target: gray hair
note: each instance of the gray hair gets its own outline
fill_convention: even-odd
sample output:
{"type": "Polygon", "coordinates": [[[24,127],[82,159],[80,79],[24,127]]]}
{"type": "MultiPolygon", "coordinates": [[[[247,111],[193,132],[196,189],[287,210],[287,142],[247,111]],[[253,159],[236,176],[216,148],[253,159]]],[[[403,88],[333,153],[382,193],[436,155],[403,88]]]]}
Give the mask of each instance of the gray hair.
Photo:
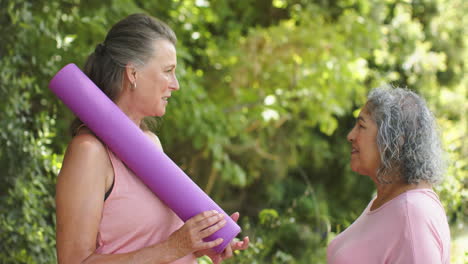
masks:
{"type": "Polygon", "coordinates": [[[384,183],[392,182],[387,179],[395,174],[397,175],[408,184],[414,184],[424,181],[433,184],[441,181],[444,171],[444,164],[442,156],[442,151],[437,128],[434,116],[428,108],[424,99],[408,89],[398,88],[393,88],[386,86],[373,89],[369,92],[366,108],[378,127],[377,142],[381,158],[381,166],[378,170],[377,175],[379,181],[384,183]]]}
{"type": "Polygon", "coordinates": [[[143,14],[132,14],[115,24],[108,33],[103,43],[97,45],[96,49],[88,58],[84,67],[84,71],[92,81],[106,93],[111,100],[115,100],[122,88],[122,77],[125,70],[125,66],[129,63],[140,66],[146,63],[156,52],[153,45],[155,40],[164,39],[176,44],[176,37],[172,29],[163,22],[150,16],[143,14]]]}
{"type": "MultiPolygon", "coordinates": [[[[138,67],[143,66],[157,51],[154,47],[154,41],[159,40],[167,40],[176,45],[177,40],[175,34],[171,28],[163,22],[153,17],[143,14],[131,14],[114,25],[108,33],[103,43],[98,44],[93,52],[88,57],[84,67],[84,72],[111,100],[115,101],[122,91],[122,81],[126,66],[130,63],[138,67]]],[[[72,135],[74,135],[82,123],[79,119],[76,119],[71,126],[72,135]]],[[[145,129],[145,123],[141,124],[145,129]]]]}

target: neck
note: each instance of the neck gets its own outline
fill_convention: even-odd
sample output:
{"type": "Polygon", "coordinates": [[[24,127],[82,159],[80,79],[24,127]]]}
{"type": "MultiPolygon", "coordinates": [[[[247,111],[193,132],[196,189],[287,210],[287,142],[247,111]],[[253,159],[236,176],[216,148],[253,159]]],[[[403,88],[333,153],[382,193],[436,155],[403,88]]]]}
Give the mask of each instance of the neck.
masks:
{"type": "Polygon", "coordinates": [[[428,183],[422,181],[416,184],[408,184],[401,181],[385,184],[379,183],[378,180],[374,179],[376,186],[377,192],[377,196],[372,205],[371,210],[377,209],[387,202],[391,200],[401,194],[407,191],[415,189],[430,189],[433,187],[428,183]]]}
{"type": "Polygon", "coordinates": [[[116,102],[117,106],[126,114],[128,118],[138,126],[136,127],[140,127],[141,122],[143,118],[143,116],[136,114],[135,111],[131,110],[133,109],[132,105],[129,101],[124,99],[124,98],[128,98],[126,97],[120,97],[116,102]]]}

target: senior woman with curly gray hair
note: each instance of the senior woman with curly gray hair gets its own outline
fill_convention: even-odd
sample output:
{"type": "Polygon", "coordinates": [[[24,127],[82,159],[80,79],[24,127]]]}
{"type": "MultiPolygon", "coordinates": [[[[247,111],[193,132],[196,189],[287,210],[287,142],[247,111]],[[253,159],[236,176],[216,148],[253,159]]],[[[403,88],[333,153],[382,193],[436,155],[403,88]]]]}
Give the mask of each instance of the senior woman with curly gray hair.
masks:
{"type": "Polygon", "coordinates": [[[432,185],[440,181],[443,174],[442,154],[434,118],[423,99],[413,92],[405,89],[384,87],[371,90],[367,102],[361,111],[355,125],[346,138],[351,144],[351,167],[353,171],[368,176],[375,182],[377,194],[357,220],[330,243],[327,252],[328,264],[358,263],[362,264],[391,263],[425,263],[450,263],[450,233],[445,213],[436,193],[432,189],[432,185]]]}

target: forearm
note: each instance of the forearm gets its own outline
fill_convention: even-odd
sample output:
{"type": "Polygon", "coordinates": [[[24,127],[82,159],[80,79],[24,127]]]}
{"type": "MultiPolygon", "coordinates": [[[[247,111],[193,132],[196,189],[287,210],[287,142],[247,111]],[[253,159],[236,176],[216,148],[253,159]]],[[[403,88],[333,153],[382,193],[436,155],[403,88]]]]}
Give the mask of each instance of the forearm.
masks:
{"type": "MultiPolygon", "coordinates": [[[[170,247],[166,240],[166,242],[159,243],[145,248],[127,253],[119,254],[98,254],[94,253],[82,261],[78,263],[83,264],[105,264],[109,263],[116,264],[159,264],[168,263],[176,260],[180,258],[184,257],[183,253],[175,247],[170,247]]],[[[72,263],[69,261],[59,261],[59,263],[72,263]]]]}

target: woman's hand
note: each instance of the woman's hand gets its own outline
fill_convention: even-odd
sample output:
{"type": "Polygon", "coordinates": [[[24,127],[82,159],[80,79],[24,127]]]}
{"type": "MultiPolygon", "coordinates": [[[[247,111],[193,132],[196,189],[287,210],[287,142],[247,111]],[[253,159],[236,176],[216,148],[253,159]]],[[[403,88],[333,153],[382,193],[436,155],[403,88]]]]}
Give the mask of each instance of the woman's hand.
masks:
{"type": "MultiPolygon", "coordinates": [[[[225,249],[222,253],[217,253],[213,250],[211,248],[209,249],[198,251],[195,253],[197,257],[202,257],[200,256],[206,255],[211,258],[213,264],[218,264],[222,262],[224,260],[232,257],[235,250],[244,250],[248,248],[249,242],[249,238],[247,237],[243,237],[245,238],[241,241],[237,241],[233,240],[225,249]]],[[[237,212],[233,214],[232,213],[231,218],[236,222],[237,222],[239,218],[239,213],[237,212]]]]}
{"type": "Polygon", "coordinates": [[[203,239],[211,235],[220,229],[226,224],[226,220],[224,219],[224,215],[213,210],[214,211],[205,211],[191,218],[179,229],[170,236],[167,241],[168,247],[175,249],[180,257],[184,256],[197,251],[209,249],[222,243],[224,239],[220,238],[213,241],[207,242],[203,241],[203,239]]]}

